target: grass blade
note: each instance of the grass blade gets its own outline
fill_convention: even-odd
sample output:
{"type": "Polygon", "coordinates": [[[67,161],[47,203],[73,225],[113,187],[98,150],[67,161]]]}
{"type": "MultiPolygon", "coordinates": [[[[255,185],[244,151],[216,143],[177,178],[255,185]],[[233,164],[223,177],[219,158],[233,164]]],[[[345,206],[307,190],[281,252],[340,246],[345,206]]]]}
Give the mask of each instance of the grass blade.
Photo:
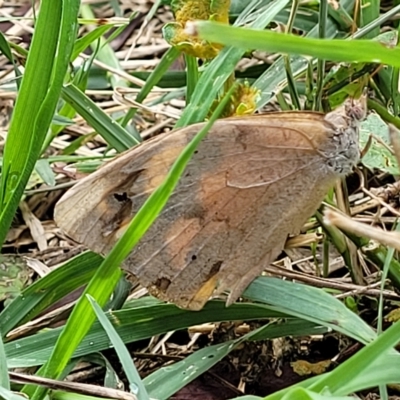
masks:
{"type": "Polygon", "coordinates": [[[10,390],[10,383],[8,374],[7,359],[5,353],[4,345],[2,340],[0,336],[0,388],[10,390]]]}
{"type": "Polygon", "coordinates": [[[380,43],[374,41],[364,40],[357,40],[351,41],[335,39],[330,40],[326,40],[306,38],[269,31],[235,27],[208,21],[196,21],[195,26],[200,36],[205,39],[211,41],[224,44],[228,46],[235,46],[243,49],[254,48],[271,52],[299,54],[310,56],[322,59],[345,62],[371,62],[387,64],[393,66],[400,67],[400,48],[386,48],[380,43]]]}
{"type": "Polygon", "coordinates": [[[139,374],[127,349],[106,315],[97,303],[90,295],[88,299],[91,304],[96,315],[103,328],[107,334],[118,356],[127,378],[128,379],[131,393],[137,396],[138,400],[149,400],[149,396],[139,374]]]}
{"type": "Polygon", "coordinates": [[[5,237],[36,161],[40,156],[42,145],[54,114],[72,50],[77,23],[77,18],[80,2],[76,0],[48,0],[42,2],[40,14],[37,21],[26,65],[25,73],[22,80],[4,150],[3,167],[0,182],[0,245],[4,242],[5,237]]]}

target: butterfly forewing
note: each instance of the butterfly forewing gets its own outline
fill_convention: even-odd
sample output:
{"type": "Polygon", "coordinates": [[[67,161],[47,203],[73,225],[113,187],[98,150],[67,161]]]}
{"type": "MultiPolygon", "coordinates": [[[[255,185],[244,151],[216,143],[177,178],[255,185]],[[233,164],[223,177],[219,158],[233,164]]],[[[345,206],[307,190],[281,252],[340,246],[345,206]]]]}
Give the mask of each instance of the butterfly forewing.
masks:
{"type": "MultiPolygon", "coordinates": [[[[347,153],[348,143],[343,144],[334,127],[320,113],[290,112],[218,120],[200,145],[184,172],[178,185],[161,214],[124,263],[124,268],[134,274],[149,291],[158,297],[192,309],[200,309],[212,293],[227,289],[231,291],[230,301],[235,300],[245,288],[282,249],[287,235],[299,230],[304,222],[316,209],[326,192],[338,176],[334,162],[338,153],[347,153]]],[[[119,238],[126,226],[152,192],[164,179],[173,162],[203,125],[199,124],[162,135],[121,155],[75,186],[56,206],[56,221],[72,237],[95,251],[107,252],[119,238]]]]}

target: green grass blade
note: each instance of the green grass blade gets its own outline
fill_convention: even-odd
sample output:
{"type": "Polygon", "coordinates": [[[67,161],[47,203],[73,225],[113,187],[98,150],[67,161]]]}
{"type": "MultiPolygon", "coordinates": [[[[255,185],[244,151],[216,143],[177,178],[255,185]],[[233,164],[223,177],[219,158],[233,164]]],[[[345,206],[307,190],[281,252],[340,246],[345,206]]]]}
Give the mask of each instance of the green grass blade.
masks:
{"type": "Polygon", "coordinates": [[[0,336],[0,388],[4,388],[5,389],[10,390],[10,383],[8,373],[7,359],[6,357],[4,345],[2,340],[0,336]]]}
{"type": "Polygon", "coordinates": [[[15,393],[14,392],[0,386],[0,398],[6,400],[26,400],[26,397],[15,393]]]}
{"type": "MultiPolygon", "coordinates": [[[[96,53],[96,59],[116,70],[123,71],[120,62],[115,53],[106,39],[102,37],[99,38],[101,48],[97,49],[97,44],[92,42],[91,47],[92,47],[92,51],[96,53]]],[[[93,6],[89,4],[82,4],[80,12],[82,17],[91,20],[95,20],[95,16],[91,8],[93,6]]],[[[125,87],[129,86],[126,80],[116,74],[112,74],[110,77],[111,85],[114,88],[118,86],[121,87],[125,87]]]]}
{"type": "MultiPolygon", "coordinates": [[[[145,84],[137,95],[135,100],[139,103],[142,103],[151,91],[165,75],[168,71],[173,62],[180,56],[180,51],[173,47],[171,47],[164,54],[154,70],[151,73],[146,80],[145,84]]],[[[128,123],[134,116],[137,110],[136,108],[131,108],[126,114],[121,123],[121,125],[125,127],[128,123]]]]}
{"type": "Polygon", "coordinates": [[[387,48],[374,41],[364,40],[356,40],[352,41],[344,40],[324,40],[307,38],[291,35],[287,35],[275,32],[229,26],[215,22],[201,21],[197,21],[195,25],[198,32],[201,37],[207,40],[224,44],[228,46],[235,46],[242,49],[253,48],[270,52],[300,54],[328,60],[344,62],[370,62],[387,64],[393,66],[400,67],[400,48],[387,48]]]}
{"type": "Polygon", "coordinates": [[[129,383],[130,388],[130,392],[134,394],[139,400],[149,400],[149,396],[129,352],[104,312],[94,299],[90,296],[88,296],[88,300],[89,300],[99,321],[107,334],[118,356],[129,383]]]}
{"type": "MultiPolygon", "coordinates": [[[[284,59],[281,55],[254,83],[252,86],[260,90],[260,95],[257,104],[258,108],[262,107],[270,101],[273,97],[283,89],[286,84],[286,77],[284,67],[284,59]]],[[[309,62],[303,57],[294,55],[290,55],[290,62],[293,73],[295,77],[308,69],[309,62]]],[[[338,33],[337,29],[330,19],[328,19],[325,33],[326,37],[331,38],[335,37],[338,33]]],[[[319,27],[317,24],[307,35],[308,38],[317,38],[319,35],[319,27]]]]}
{"type": "Polygon", "coordinates": [[[189,55],[185,55],[186,67],[186,80],[187,84],[186,95],[186,104],[189,104],[193,93],[197,85],[199,77],[197,58],[194,57],[189,55]]]}
{"type": "MultiPolygon", "coordinates": [[[[354,379],[347,379],[347,369],[342,371],[342,385],[338,392],[342,394],[348,394],[374,387],[381,385],[388,385],[392,384],[397,385],[400,381],[400,355],[386,352],[385,352],[371,363],[367,365],[362,358],[358,359],[357,368],[359,368],[360,372],[354,379]]],[[[349,370],[353,365],[348,365],[349,370]]]]}
{"type": "MultiPolygon", "coordinates": [[[[380,0],[361,0],[360,5],[360,27],[367,25],[377,19],[380,15],[380,0]]],[[[369,38],[376,37],[380,31],[379,27],[377,27],[371,31],[364,37],[369,38]]]]}
{"type": "Polygon", "coordinates": [[[101,135],[107,143],[118,151],[122,152],[140,143],[120,125],[108,115],[94,102],[73,84],[69,84],[64,87],[62,93],[63,99],[75,109],[97,133],[101,135]]]}
{"type": "Polygon", "coordinates": [[[275,310],[331,328],[355,339],[365,344],[370,342],[376,338],[376,333],[359,317],[350,310],[342,303],[324,291],[313,287],[274,278],[258,277],[246,290],[243,295],[245,298],[272,306],[275,310]]]}
{"type": "MultiPolygon", "coordinates": [[[[126,308],[106,314],[124,343],[130,343],[174,330],[184,329],[193,325],[209,322],[264,319],[271,318],[284,318],[288,315],[275,311],[264,305],[247,303],[235,304],[227,308],[222,301],[209,301],[201,311],[193,312],[180,309],[172,304],[165,304],[153,298],[144,298],[130,302],[126,308]]],[[[9,368],[26,367],[44,364],[49,358],[53,348],[63,328],[62,327],[16,340],[5,344],[5,347],[9,368]]],[[[98,321],[96,321],[75,352],[73,357],[80,357],[109,348],[111,344],[107,336],[98,321]]]]}
{"type": "Polygon", "coordinates": [[[20,83],[20,79],[19,79],[22,75],[16,63],[15,62],[11,49],[10,45],[6,38],[2,32],[0,32],[0,53],[1,53],[12,63],[15,75],[17,79],[16,80],[16,84],[18,89],[19,89],[20,83]]]}
{"type": "Polygon", "coordinates": [[[4,150],[3,167],[0,183],[0,245],[4,242],[5,237],[33,168],[41,152],[41,147],[54,114],[63,81],[67,68],[76,30],[77,17],[79,6],[79,0],[48,0],[41,3],[41,12],[37,21],[27,61],[24,75],[14,111],[4,150]]]}
{"type": "Polygon", "coordinates": [[[324,395],[318,394],[306,389],[299,387],[297,387],[289,391],[282,399],[285,400],[340,400],[353,400],[355,397],[333,396],[329,393],[324,395]]]}
{"type": "Polygon", "coordinates": [[[258,397],[253,395],[247,395],[243,396],[237,397],[233,399],[231,400],[260,400],[264,399],[262,397],[258,397]]]}
{"type": "Polygon", "coordinates": [[[73,51],[71,55],[71,61],[73,61],[86,49],[94,42],[111,29],[114,27],[110,24],[108,25],[102,25],[97,27],[75,41],[74,47],[73,51]]]}

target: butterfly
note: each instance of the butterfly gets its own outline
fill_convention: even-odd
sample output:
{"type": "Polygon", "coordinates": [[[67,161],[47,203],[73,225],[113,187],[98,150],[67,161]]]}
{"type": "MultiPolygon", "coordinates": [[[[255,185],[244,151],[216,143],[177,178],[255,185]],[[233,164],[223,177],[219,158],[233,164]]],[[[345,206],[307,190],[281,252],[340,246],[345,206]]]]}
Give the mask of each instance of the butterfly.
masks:
{"type": "MultiPolygon", "coordinates": [[[[229,291],[227,305],[235,301],[245,289],[282,251],[288,234],[296,233],[314,212],[337,179],[351,172],[359,158],[358,127],[366,112],[365,100],[349,99],[339,108],[327,114],[305,111],[277,112],[218,120],[198,147],[164,209],[124,262],[123,269],[133,274],[152,295],[191,310],[200,310],[211,296],[229,291]]],[[[181,152],[204,125],[200,123],[162,134],[121,154],[78,183],[61,198],[55,208],[55,219],[59,227],[72,238],[98,253],[107,253],[121,236],[127,225],[150,195],[164,180],[170,168],[181,152]]]]}

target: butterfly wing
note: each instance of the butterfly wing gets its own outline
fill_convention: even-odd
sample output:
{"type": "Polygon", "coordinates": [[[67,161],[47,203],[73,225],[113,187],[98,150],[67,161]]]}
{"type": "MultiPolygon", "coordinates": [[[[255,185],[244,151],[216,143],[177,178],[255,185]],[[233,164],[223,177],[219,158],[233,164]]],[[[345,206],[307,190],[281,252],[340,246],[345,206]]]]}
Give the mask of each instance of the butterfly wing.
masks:
{"type": "MultiPolygon", "coordinates": [[[[159,217],[133,250],[123,267],[133,273],[152,294],[186,308],[200,309],[212,294],[229,289],[231,293],[229,301],[234,301],[251,281],[281,252],[288,234],[299,230],[304,222],[315,210],[338,175],[330,166],[329,156],[335,149],[333,126],[327,122],[322,114],[288,112],[217,121],[199,147],[186,169],[177,187],[159,217]]],[[[112,161],[78,184],[63,197],[56,207],[56,222],[72,237],[95,251],[106,253],[118,239],[127,223],[136,213],[150,194],[164,179],[172,164],[185,146],[201,128],[201,123],[163,135],[131,150],[112,161]]]]}

